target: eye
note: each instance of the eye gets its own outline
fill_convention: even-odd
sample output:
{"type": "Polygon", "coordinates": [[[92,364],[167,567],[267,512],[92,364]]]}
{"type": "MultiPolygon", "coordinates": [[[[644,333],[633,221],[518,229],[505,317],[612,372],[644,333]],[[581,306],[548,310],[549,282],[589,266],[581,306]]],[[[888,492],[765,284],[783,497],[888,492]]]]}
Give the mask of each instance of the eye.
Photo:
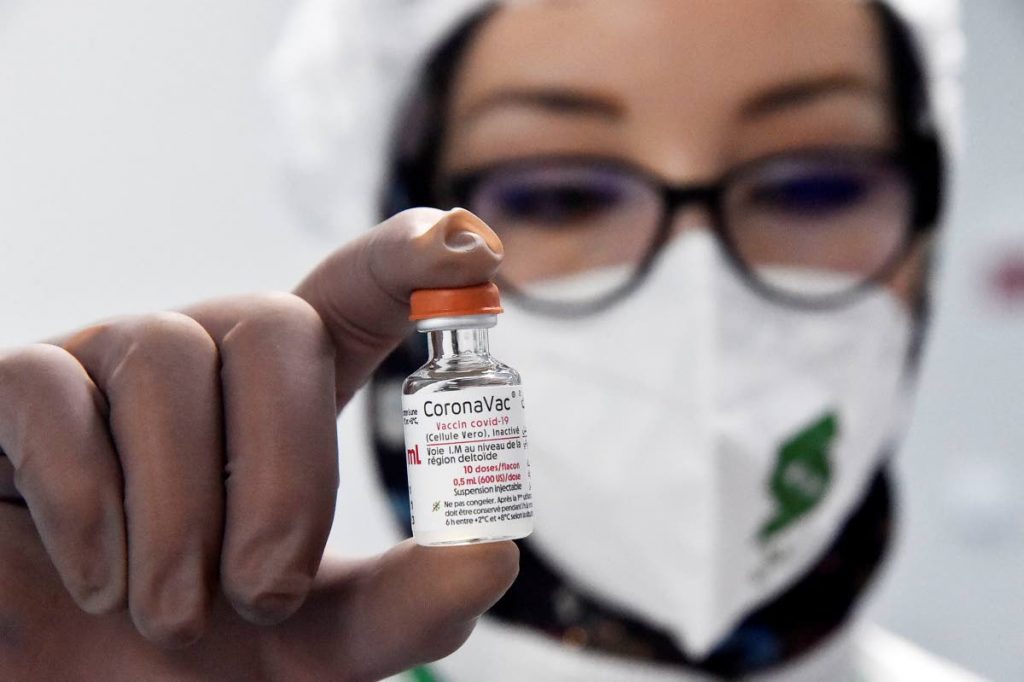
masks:
{"type": "Polygon", "coordinates": [[[496,192],[494,198],[496,206],[506,220],[547,225],[555,227],[596,220],[620,208],[626,199],[620,189],[607,183],[562,181],[558,182],[536,182],[510,183],[496,192]]]}
{"type": "Polygon", "coordinates": [[[873,183],[870,178],[858,173],[851,172],[823,170],[790,175],[786,177],[761,180],[751,187],[748,194],[748,203],[753,208],[791,215],[795,217],[821,217],[858,207],[867,199],[871,192],[873,183]]]}

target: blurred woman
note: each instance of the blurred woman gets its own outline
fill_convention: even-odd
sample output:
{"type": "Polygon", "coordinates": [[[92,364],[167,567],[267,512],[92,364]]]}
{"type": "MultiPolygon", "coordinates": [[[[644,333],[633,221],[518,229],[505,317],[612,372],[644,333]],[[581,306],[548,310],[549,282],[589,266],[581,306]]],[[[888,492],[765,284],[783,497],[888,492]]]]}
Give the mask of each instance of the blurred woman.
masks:
{"type": "MultiPolygon", "coordinates": [[[[538,528],[521,546],[521,575],[466,647],[433,671],[442,679],[694,679],[781,674],[785,679],[856,679],[866,674],[862,640],[854,641],[851,622],[889,548],[893,510],[889,461],[907,413],[927,310],[928,264],[944,196],[942,143],[918,42],[905,18],[941,19],[950,6],[887,3],[741,0],[725,3],[593,0],[586,2],[449,3],[376,7],[399,37],[382,38],[385,49],[423,60],[394,129],[380,215],[418,206],[468,207],[497,232],[506,250],[499,281],[511,313],[495,333],[496,354],[520,370],[526,381],[538,528]],[[401,14],[423,34],[402,44],[401,14]]],[[[371,382],[371,433],[379,476],[400,527],[408,533],[408,503],[398,406],[399,384],[423,359],[422,339],[411,338],[382,367],[371,382]]],[[[300,38],[348,19],[371,44],[379,35],[349,15],[353,6],[313,4],[299,15],[279,57],[280,75],[302,85],[302,74],[359,73],[357,51],[372,49],[355,37],[317,55],[300,38]]],[[[350,197],[351,177],[335,186],[312,173],[335,206],[350,197]]],[[[293,114],[328,116],[292,87],[293,114]]]]}

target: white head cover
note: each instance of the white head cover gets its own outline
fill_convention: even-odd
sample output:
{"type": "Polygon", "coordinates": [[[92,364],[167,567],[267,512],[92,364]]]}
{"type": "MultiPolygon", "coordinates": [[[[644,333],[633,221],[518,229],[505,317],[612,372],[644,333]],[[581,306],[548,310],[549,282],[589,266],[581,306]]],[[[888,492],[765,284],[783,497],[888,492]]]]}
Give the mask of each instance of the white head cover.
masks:
{"type": "MultiPolygon", "coordinates": [[[[279,111],[285,137],[284,155],[290,189],[297,206],[312,227],[334,237],[352,235],[374,223],[373,206],[384,167],[391,125],[400,100],[427,55],[456,25],[474,11],[491,4],[491,0],[304,0],[290,18],[271,61],[270,82],[272,101],[279,111]]],[[[964,51],[958,0],[887,0],[913,28],[926,57],[935,115],[951,149],[959,148],[960,112],[960,74],[964,51]]]]}

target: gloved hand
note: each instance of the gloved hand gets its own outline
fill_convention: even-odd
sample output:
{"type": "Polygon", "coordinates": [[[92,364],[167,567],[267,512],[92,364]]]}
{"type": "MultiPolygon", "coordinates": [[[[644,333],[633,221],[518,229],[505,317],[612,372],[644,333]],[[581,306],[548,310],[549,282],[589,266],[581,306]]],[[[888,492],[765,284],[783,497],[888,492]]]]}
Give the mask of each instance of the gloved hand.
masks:
{"type": "Polygon", "coordinates": [[[491,279],[501,259],[502,245],[487,227],[468,212],[420,209],[400,214],[331,255],[292,293],[207,301],[184,311],[106,321],[58,340],[0,353],[0,532],[0,677],[7,679],[147,679],[171,677],[231,679],[374,679],[447,654],[462,644],[478,616],[503,594],[517,573],[518,553],[512,542],[431,550],[405,542],[379,557],[355,562],[320,561],[334,514],[337,478],[336,414],[409,330],[407,300],[413,288],[468,286],[491,279]]]}

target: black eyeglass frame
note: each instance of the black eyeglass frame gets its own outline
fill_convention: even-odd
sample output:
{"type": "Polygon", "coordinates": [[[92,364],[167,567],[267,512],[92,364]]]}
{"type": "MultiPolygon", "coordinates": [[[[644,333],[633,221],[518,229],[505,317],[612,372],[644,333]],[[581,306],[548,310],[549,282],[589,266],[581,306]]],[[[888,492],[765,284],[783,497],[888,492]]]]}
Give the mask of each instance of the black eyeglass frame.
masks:
{"type": "Polygon", "coordinates": [[[661,214],[654,238],[628,280],[611,291],[590,301],[578,302],[544,300],[533,297],[499,274],[498,282],[504,292],[514,297],[524,307],[534,312],[563,317],[582,317],[602,312],[626,298],[643,284],[654,268],[671,235],[672,224],[679,211],[686,207],[699,206],[708,212],[712,230],[733,268],[753,290],[768,300],[790,307],[808,310],[831,310],[849,305],[892,277],[909,256],[918,238],[934,229],[937,200],[927,190],[929,183],[921,171],[922,160],[906,152],[847,146],[831,146],[788,151],[765,156],[735,166],[714,183],[694,185],[671,185],[644,168],[611,157],[588,155],[555,155],[516,159],[455,174],[444,185],[449,206],[461,205],[472,208],[470,199],[478,187],[494,172],[554,163],[584,165],[632,175],[656,190],[661,200],[661,214]],[[744,259],[728,225],[723,199],[734,184],[767,165],[790,159],[797,161],[857,160],[888,167],[904,176],[911,192],[912,201],[902,242],[892,255],[877,271],[846,291],[814,297],[805,297],[773,287],[757,275],[744,259]]]}

